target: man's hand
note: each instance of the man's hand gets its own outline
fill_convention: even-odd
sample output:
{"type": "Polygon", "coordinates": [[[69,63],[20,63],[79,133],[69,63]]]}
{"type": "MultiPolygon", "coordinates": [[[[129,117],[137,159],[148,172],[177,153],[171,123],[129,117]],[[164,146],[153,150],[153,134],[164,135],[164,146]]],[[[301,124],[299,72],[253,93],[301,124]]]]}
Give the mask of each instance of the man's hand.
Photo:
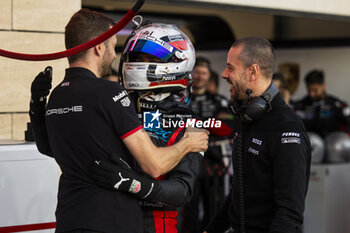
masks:
{"type": "Polygon", "coordinates": [[[90,168],[90,176],[96,184],[108,189],[116,191],[128,192],[132,194],[139,199],[152,200],[153,196],[155,196],[159,190],[159,186],[156,180],[144,177],[138,174],[130,168],[128,164],[117,155],[113,154],[111,158],[113,162],[107,161],[94,161],[90,168]]]}
{"type": "Polygon", "coordinates": [[[208,130],[195,128],[189,127],[191,128],[187,128],[184,137],[180,140],[188,140],[189,145],[191,153],[192,152],[202,152],[204,153],[208,148],[209,131],[208,130]]]}
{"type": "Polygon", "coordinates": [[[46,98],[50,92],[50,91],[52,84],[52,67],[48,66],[45,70],[41,72],[37,75],[32,83],[31,88],[31,94],[30,109],[29,113],[31,120],[32,124],[34,122],[38,122],[42,125],[45,120],[45,116],[46,98]]]}
{"type": "Polygon", "coordinates": [[[46,98],[49,94],[52,86],[52,66],[47,66],[44,71],[39,73],[35,78],[31,86],[31,101],[32,103],[45,102],[46,104],[46,98]]]}

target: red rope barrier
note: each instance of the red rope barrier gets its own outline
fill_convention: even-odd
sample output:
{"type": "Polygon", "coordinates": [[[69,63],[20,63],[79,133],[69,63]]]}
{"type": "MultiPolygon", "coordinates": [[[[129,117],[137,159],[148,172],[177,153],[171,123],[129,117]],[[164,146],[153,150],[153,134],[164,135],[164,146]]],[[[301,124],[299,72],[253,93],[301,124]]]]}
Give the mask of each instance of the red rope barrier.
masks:
{"type": "Polygon", "coordinates": [[[137,1],[134,7],[128,11],[126,15],[115,25],[107,31],[99,36],[85,43],[65,51],[58,52],[54,53],[44,54],[28,54],[18,53],[0,49],[0,56],[3,56],[9,58],[21,60],[39,61],[59,59],[65,57],[74,55],[90,48],[99,44],[103,42],[109,38],[114,35],[122,29],[131,21],[134,16],[136,16],[138,11],[141,7],[144,1],[137,1]]]}
{"type": "Polygon", "coordinates": [[[29,231],[40,230],[52,229],[56,228],[56,222],[51,222],[47,223],[41,223],[24,225],[8,226],[4,227],[0,227],[0,233],[4,233],[21,232],[29,231]]]}

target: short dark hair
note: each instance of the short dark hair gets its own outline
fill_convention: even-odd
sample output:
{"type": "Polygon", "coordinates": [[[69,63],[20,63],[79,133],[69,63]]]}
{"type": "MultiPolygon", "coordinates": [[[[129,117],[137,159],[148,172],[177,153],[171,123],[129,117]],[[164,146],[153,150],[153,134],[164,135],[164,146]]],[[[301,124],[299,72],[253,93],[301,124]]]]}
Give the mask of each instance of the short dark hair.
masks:
{"type": "Polygon", "coordinates": [[[324,82],[324,75],[323,71],[319,70],[311,70],[305,77],[305,82],[307,86],[308,86],[312,84],[323,84],[324,82]]]}
{"type": "Polygon", "coordinates": [[[275,52],[273,47],[269,41],[263,38],[259,37],[247,37],[236,40],[231,47],[237,47],[241,46],[242,50],[238,57],[242,62],[245,68],[247,68],[252,65],[255,64],[259,65],[263,75],[268,78],[271,78],[275,68],[276,57],[275,52]]]}
{"type": "Polygon", "coordinates": [[[286,81],[284,77],[281,73],[273,73],[272,80],[275,81],[275,80],[280,81],[281,85],[281,87],[286,88],[286,81]]]}
{"type": "Polygon", "coordinates": [[[207,58],[203,57],[197,57],[196,60],[194,67],[199,66],[204,66],[208,68],[210,72],[211,69],[210,68],[210,62],[207,58]]]}
{"type": "MultiPolygon", "coordinates": [[[[79,45],[85,43],[94,38],[100,35],[106,31],[112,26],[114,25],[114,21],[106,16],[100,13],[86,9],[81,9],[73,15],[68,23],[65,28],[65,43],[66,49],[70,49],[79,45]]],[[[71,63],[84,56],[86,51],[82,52],[72,56],[68,57],[68,61],[71,63]]]]}

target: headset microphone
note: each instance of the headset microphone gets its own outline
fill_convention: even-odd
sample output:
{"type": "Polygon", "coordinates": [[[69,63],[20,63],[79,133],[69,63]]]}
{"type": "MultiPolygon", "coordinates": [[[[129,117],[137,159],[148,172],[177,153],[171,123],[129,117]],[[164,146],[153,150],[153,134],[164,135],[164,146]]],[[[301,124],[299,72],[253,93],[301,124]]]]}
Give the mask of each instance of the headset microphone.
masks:
{"type": "Polygon", "coordinates": [[[269,87],[261,96],[253,97],[251,96],[253,91],[250,89],[246,89],[246,93],[248,96],[248,100],[243,103],[241,101],[235,100],[232,101],[229,106],[232,112],[239,117],[245,123],[250,123],[259,119],[266,113],[270,111],[271,109],[271,102],[276,95],[277,95],[278,91],[277,87],[272,82],[269,87]]]}
{"type": "Polygon", "coordinates": [[[245,93],[247,94],[249,100],[251,97],[251,95],[253,91],[251,89],[247,89],[245,93]]]}

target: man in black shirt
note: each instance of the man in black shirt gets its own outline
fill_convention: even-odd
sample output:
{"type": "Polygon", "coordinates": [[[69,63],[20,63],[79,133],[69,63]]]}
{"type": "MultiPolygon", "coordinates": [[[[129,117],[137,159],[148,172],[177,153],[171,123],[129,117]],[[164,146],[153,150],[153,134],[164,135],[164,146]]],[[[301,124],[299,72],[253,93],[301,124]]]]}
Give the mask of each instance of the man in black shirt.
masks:
{"type": "MultiPolygon", "coordinates": [[[[142,232],[142,224],[140,208],[137,200],[123,193],[110,191],[99,187],[90,180],[88,173],[89,168],[95,159],[108,159],[112,154],[116,154],[129,164],[133,164],[133,159],[130,152],[144,171],[155,178],[174,168],[186,153],[193,151],[197,152],[207,150],[207,132],[185,132],[185,136],[177,143],[167,148],[157,148],[143,130],[127,92],[118,84],[98,78],[110,73],[111,65],[116,56],[115,51],[116,37],[111,37],[110,39],[83,52],[68,58],[70,68],[66,70],[65,78],[52,92],[46,111],[46,127],[52,152],[46,151],[54,156],[62,171],[60,181],[56,214],[56,232],[103,232],[110,233],[119,232],[124,233],[133,232],[137,233],[142,232]]],[[[83,9],[75,13],[66,27],[65,36],[67,50],[88,41],[109,29],[114,24],[110,19],[98,13],[83,9]]],[[[30,113],[32,123],[36,123],[34,110],[30,113]]],[[[34,98],[31,105],[37,104],[43,98],[34,98]]],[[[121,178],[120,185],[125,181],[121,178]]],[[[45,100],[40,102],[45,105],[45,100]]],[[[33,135],[39,135],[35,131],[33,135]]]]}
{"type": "Polygon", "coordinates": [[[317,70],[313,70],[308,73],[305,78],[305,82],[308,90],[308,95],[301,100],[296,102],[294,106],[295,113],[301,118],[307,130],[318,134],[323,137],[332,132],[343,131],[350,133],[350,107],[344,102],[333,96],[326,94],[326,85],[324,79],[324,75],[323,71],[317,70]]]}
{"type": "Polygon", "coordinates": [[[222,72],[222,77],[228,82],[232,99],[231,108],[236,115],[234,131],[235,135],[232,154],[234,170],[234,176],[231,192],[221,210],[214,218],[206,229],[207,233],[214,233],[224,232],[231,227],[237,232],[258,233],[272,233],[301,232],[302,228],[305,196],[307,192],[310,169],[310,143],[306,132],[302,123],[284,102],[276,87],[272,83],[272,76],[275,63],[275,55],[273,47],[267,40],[257,37],[250,37],[236,40],[228,53],[226,69],[222,72]]]}

